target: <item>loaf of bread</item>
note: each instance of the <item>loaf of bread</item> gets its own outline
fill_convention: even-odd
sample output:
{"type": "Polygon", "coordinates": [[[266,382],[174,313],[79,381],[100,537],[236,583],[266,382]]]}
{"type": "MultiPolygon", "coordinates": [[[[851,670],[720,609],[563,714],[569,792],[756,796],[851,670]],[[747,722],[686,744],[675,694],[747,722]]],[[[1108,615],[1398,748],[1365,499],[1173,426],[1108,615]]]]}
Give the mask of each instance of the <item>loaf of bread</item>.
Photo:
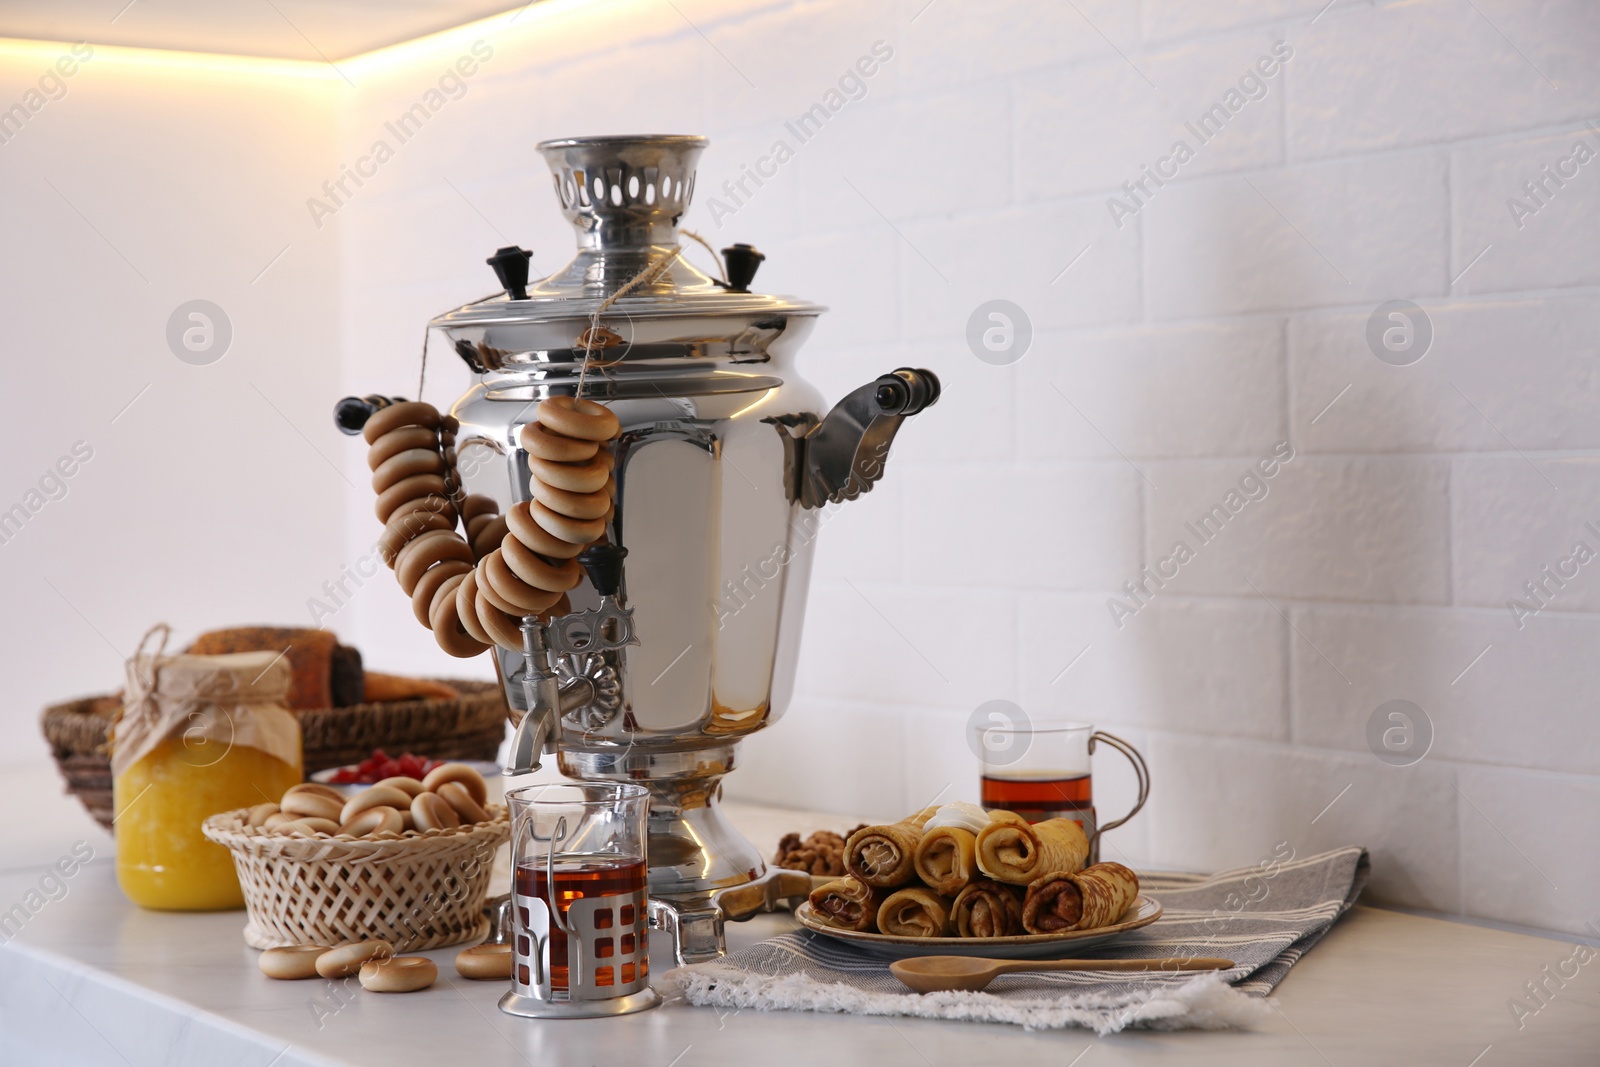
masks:
{"type": "Polygon", "coordinates": [[[368,671],[365,675],[365,702],[405,701],[431,699],[455,700],[461,695],[458,690],[447,684],[430,680],[368,671]]]}
{"type": "Polygon", "coordinates": [[[186,651],[194,654],[211,655],[251,651],[270,651],[284,653],[290,665],[292,678],[287,704],[293,711],[346,706],[362,703],[365,698],[365,682],[360,653],[357,649],[339,644],[336,635],[327,630],[280,627],[250,626],[221,629],[201,634],[186,651]]]}

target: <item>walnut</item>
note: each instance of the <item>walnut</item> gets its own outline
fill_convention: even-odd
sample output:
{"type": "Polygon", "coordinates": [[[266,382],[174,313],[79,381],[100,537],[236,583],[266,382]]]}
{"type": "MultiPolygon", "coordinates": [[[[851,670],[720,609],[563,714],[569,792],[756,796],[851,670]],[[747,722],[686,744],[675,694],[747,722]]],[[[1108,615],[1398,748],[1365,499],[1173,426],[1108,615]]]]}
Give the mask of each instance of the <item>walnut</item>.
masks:
{"type": "Polygon", "coordinates": [[[803,871],[812,875],[838,877],[845,875],[844,848],[848,836],[820,829],[803,839],[798,833],[788,833],[780,840],[774,862],[781,868],[803,871]]]}

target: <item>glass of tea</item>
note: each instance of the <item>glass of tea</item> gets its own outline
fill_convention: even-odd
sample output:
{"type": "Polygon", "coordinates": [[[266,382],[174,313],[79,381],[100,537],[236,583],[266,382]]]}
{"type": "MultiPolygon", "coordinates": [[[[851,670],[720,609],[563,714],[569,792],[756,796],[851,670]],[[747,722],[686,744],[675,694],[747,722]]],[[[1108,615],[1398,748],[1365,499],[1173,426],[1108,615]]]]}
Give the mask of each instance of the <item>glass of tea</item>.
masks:
{"type": "Polygon", "coordinates": [[[1146,762],[1132,745],[1087,723],[1048,720],[1035,722],[982,724],[976,727],[978,746],[982,761],[981,800],[983,808],[1012,811],[1033,823],[1057,817],[1078,822],[1090,842],[1089,863],[1099,861],[1099,835],[1128,821],[1142,808],[1148,796],[1149,778],[1146,762]],[[1131,761],[1138,777],[1138,798],[1133,808],[1121,817],[1100,825],[1093,804],[1091,758],[1098,742],[1114,747],[1131,761]]]}
{"type": "Polygon", "coordinates": [[[629,783],[577,782],[530,786],[506,793],[512,828],[512,931],[513,961],[512,988],[500,1001],[501,1010],[520,1016],[582,1018],[625,1014],[658,1006],[661,998],[649,987],[647,875],[646,847],[649,794],[644,787],[629,783]]]}

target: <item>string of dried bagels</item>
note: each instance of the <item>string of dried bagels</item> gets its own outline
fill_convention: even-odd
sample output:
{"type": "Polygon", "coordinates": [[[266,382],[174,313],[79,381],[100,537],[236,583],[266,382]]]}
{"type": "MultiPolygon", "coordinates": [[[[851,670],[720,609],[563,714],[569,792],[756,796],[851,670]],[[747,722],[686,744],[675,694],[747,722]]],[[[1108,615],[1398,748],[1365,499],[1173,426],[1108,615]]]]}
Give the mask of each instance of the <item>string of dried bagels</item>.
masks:
{"type": "Polygon", "coordinates": [[[492,497],[463,494],[452,469],[458,421],[424,402],[399,402],[374,412],[364,427],[378,519],[386,525],[377,545],[412,603],[415,615],[448,654],[466,659],[495,645],[514,650],[522,648],[521,617],[565,613],[565,594],[582,580],[578,553],[602,537],[615,509],[612,443],[620,431],[617,417],[604,405],[582,398],[552,397],[538,403],[535,421],[522,426],[518,440],[528,455],[532,501],[517,504],[502,516],[492,497]],[[456,531],[458,517],[467,536],[456,531]]]}

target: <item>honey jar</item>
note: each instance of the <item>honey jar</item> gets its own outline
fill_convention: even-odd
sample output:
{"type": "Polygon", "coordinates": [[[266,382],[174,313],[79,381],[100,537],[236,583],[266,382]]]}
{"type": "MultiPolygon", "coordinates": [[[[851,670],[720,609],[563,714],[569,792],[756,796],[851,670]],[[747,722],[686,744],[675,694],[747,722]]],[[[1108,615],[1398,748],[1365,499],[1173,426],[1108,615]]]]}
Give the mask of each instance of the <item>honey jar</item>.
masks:
{"type": "Polygon", "coordinates": [[[112,759],[118,882],[128,899],[144,907],[165,910],[219,910],[243,907],[244,900],[229,852],[202,836],[201,823],[209,815],[274,800],[303,777],[299,723],[284,705],[292,676],[286,658],[272,652],[166,656],[159,647],[154,654],[138,653],[128,664],[123,710],[113,732],[112,759]]]}

